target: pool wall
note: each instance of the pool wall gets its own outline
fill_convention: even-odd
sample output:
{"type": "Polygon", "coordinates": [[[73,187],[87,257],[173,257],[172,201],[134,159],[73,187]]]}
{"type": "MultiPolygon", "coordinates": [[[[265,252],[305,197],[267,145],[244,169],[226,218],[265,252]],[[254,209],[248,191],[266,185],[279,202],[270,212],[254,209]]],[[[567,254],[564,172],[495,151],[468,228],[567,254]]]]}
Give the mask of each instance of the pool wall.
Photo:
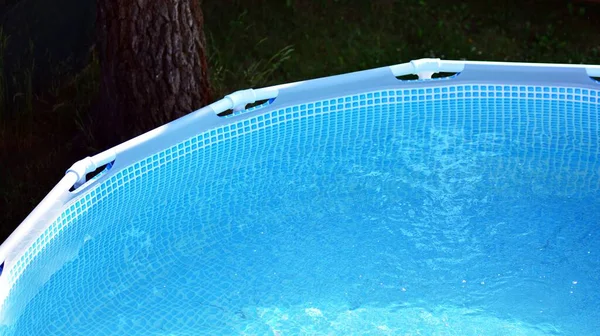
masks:
{"type": "MultiPolygon", "coordinates": [[[[600,84],[589,77],[600,77],[600,66],[452,61],[443,61],[436,59],[423,59],[402,64],[347,74],[253,90],[239,91],[197,111],[92,157],[77,162],[68,170],[66,175],[0,247],[0,262],[3,266],[0,276],[0,316],[5,316],[5,302],[12,289],[28,266],[48,244],[99,202],[117,192],[123,192],[131,181],[142,178],[149,172],[209,145],[262,129],[276,123],[283,123],[313,114],[326,113],[381,104],[437,102],[488,98],[546,104],[557,112],[562,104],[585,104],[598,106],[600,84]],[[86,183],[84,175],[106,165],[105,169],[86,183]],[[396,77],[409,74],[419,74],[420,80],[400,80],[396,77]],[[431,73],[450,72],[454,76],[431,79],[431,73]],[[264,100],[268,101],[257,107],[246,109],[247,104],[264,100]],[[224,118],[216,115],[231,109],[234,113],[224,118]]],[[[592,134],[596,137],[600,128],[597,113],[590,120],[590,115],[572,116],[571,121],[549,115],[546,120],[558,130],[563,126],[569,127],[577,139],[583,141],[592,134]]],[[[578,177],[594,188],[598,188],[597,172],[578,177]]],[[[597,156],[600,149],[587,147],[588,154],[597,156]]],[[[46,274],[48,278],[55,270],[49,268],[46,274]]]]}

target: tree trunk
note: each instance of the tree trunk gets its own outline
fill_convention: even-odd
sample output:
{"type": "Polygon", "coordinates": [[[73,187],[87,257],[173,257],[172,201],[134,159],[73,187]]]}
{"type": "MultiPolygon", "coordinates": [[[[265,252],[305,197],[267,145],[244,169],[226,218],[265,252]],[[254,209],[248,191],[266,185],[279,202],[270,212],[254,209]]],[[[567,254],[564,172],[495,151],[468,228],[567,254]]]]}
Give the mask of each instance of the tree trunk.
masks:
{"type": "Polygon", "coordinates": [[[94,113],[94,125],[97,130],[96,138],[101,146],[110,146],[166,123],[210,103],[210,87],[208,79],[206,56],[206,45],[203,29],[203,18],[199,0],[97,0],[97,19],[98,39],[97,43],[101,70],[100,101],[94,113]]]}

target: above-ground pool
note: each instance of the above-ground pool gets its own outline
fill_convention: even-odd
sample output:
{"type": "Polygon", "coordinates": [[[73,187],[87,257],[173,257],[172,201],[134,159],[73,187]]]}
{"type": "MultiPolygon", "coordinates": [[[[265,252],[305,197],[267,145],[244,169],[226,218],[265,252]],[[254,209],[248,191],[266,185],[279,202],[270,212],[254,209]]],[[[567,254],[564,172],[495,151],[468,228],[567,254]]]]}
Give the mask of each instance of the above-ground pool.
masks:
{"type": "Polygon", "coordinates": [[[555,335],[600,335],[600,136],[599,113],[600,83],[589,77],[600,76],[599,66],[468,62],[425,59],[389,67],[256,90],[240,91],[178,120],[100,154],[76,163],[61,181],[0,248],[0,335],[555,335]],[[403,80],[395,77],[412,73],[421,76],[420,80],[403,80]],[[104,165],[104,169],[86,183],[85,175],[104,165]],[[448,77],[429,79],[432,72],[456,73],[448,77]],[[265,101],[249,109],[245,106],[256,101],[265,101]],[[230,109],[230,115],[216,115],[230,109]]]}

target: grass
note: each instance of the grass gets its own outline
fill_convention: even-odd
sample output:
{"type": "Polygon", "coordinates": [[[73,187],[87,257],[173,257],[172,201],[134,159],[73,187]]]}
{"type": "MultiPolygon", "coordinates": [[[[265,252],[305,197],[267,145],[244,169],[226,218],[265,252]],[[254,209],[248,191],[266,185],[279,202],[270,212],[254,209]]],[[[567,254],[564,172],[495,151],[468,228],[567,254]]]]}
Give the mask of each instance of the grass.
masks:
{"type": "MultiPolygon", "coordinates": [[[[220,65],[228,64],[235,69],[250,69],[254,61],[267,59],[286,46],[294,44],[293,56],[275,71],[276,81],[266,81],[265,85],[342,73],[403,62],[420,57],[439,57],[450,59],[494,60],[581,63],[598,63],[597,49],[599,42],[594,21],[600,18],[598,6],[585,6],[563,1],[549,1],[541,5],[531,1],[510,7],[495,3],[491,5],[473,1],[450,5],[445,1],[379,1],[371,3],[339,0],[274,2],[275,1],[228,1],[227,7],[205,0],[205,13],[208,30],[221,33],[212,37],[211,46],[235,60],[225,59],[220,65]],[[268,40],[258,45],[266,35],[268,40]]],[[[235,83],[239,87],[252,86],[250,82],[239,77],[240,71],[236,71],[238,77],[225,82],[227,87],[235,83]]]]}
{"type": "MultiPolygon", "coordinates": [[[[0,27],[0,122],[4,122],[2,121],[5,120],[4,114],[6,109],[6,101],[7,97],[6,92],[7,85],[6,84],[6,78],[3,70],[4,68],[4,57],[5,51],[8,41],[8,37],[4,33],[3,29],[0,27]]],[[[0,130],[4,128],[3,126],[0,130]]]]}
{"type": "MultiPolygon", "coordinates": [[[[259,87],[389,65],[424,57],[438,57],[449,59],[582,63],[600,64],[600,36],[597,32],[597,24],[600,20],[600,4],[555,0],[551,1],[487,2],[472,0],[456,3],[439,0],[372,1],[330,0],[204,0],[203,5],[209,53],[209,69],[216,100],[232,91],[252,87],[259,87]]],[[[2,228],[0,239],[4,239],[35,206],[59,179],[73,162],[98,151],[89,117],[89,111],[97,96],[99,81],[99,64],[93,52],[89,55],[89,65],[80,72],[54,78],[51,86],[38,92],[33,90],[32,75],[37,70],[34,63],[24,61],[22,69],[18,73],[6,74],[2,66],[3,51],[11,40],[0,32],[0,203],[2,228]]]]}
{"type": "Polygon", "coordinates": [[[35,69],[33,65],[13,77],[15,94],[8,98],[10,110],[3,108],[0,120],[0,208],[2,212],[0,222],[6,223],[0,228],[0,236],[4,239],[44,197],[72,163],[85,156],[96,153],[98,149],[94,147],[94,140],[88,113],[97,95],[99,80],[99,65],[96,57],[92,55],[88,66],[79,73],[56,81],[54,86],[43,92],[34,93],[32,86],[32,73],[35,69]]]}

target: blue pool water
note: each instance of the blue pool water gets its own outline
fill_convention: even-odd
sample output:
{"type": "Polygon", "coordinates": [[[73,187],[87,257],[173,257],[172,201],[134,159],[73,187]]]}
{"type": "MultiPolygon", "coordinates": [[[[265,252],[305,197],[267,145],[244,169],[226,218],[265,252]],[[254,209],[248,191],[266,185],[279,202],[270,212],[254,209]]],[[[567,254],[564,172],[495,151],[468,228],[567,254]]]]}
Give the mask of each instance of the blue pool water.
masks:
{"type": "Polygon", "coordinates": [[[450,101],[380,105],[295,118],[210,145],[148,172],[91,208],[39,253],[14,287],[2,330],[4,335],[492,335],[595,335],[600,329],[600,182],[598,106],[584,103],[537,102],[533,100],[474,99],[450,101]]]}

